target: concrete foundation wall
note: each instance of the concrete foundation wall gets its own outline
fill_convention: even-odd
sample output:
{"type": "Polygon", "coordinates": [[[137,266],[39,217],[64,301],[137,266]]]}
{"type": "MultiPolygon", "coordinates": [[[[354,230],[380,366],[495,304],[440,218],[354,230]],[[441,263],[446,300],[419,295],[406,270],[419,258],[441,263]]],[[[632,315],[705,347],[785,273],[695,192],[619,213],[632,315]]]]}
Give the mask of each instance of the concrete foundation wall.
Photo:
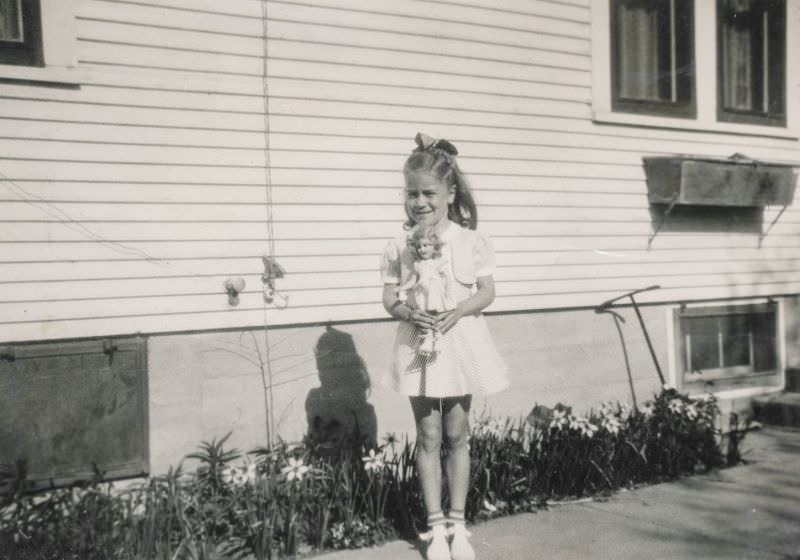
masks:
{"type": "MultiPolygon", "coordinates": [[[[266,362],[265,335],[269,337],[272,383],[272,431],[284,439],[294,441],[310,431],[335,438],[338,431],[351,429],[355,424],[379,441],[387,432],[414,435],[414,424],[407,401],[382,384],[388,369],[396,324],[386,321],[261,330],[152,336],[149,341],[149,373],[151,473],[161,473],[197,447],[198,443],[233,432],[229,444],[245,451],[267,442],[267,419],[261,362],[266,362]]],[[[495,416],[515,418],[526,415],[537,402],[551,406],[560,401],[583,411],[608,399],[631,403],[631,394],[620,339],[611,316],[579,311],[488,315],[488,321],[498,347],[510,367],[512,387],[504,392],[472,401],[475,414],[487,411],[495,416]]],[[[633,310],[624,309],[622,327],[631,365],[637,398],[643,402],[659,389],[659,381],[633,310]]],[[[666,369],[666,314],[662,307],[647,307],[642,310],[662,367],[666,369]]]]}
{"type": "MultiPolygon", "coordinates": [[[[149,377],[151,473],[161,473],[203,442],[232,433],[230,444],[244,451],[266,443],[268,415],[273,435],[292,442],[310,432],[332,440],[357,426],[378,442],[387,433],[414,435],[413,419],[407,401],[384,386],[396,325],[390,320],[261,330],[214,332],[152,336],[149,340],[149,377]],[[266,340],[268,336],[272,381],[272,415],[267,414],[270,393],[263,388],[268,382],[266,340]]],[[[632,399],[620,337],[610,315],[598,315],[590,310],[496,314],[487,317],[496,344],[509,365],[512,384],[505,392],[473,400],[473,413],[516,418],[526,415],[536,403],[552,406],[561,401],[581,412],[608,400],[631,403],[632,399]]],[[[636,397],[641,404],[659,390],[660,382],[637,319],[631,307],[618,310],[625,322],[621,325],[631,369],[636,397]]],[[[668,336],[670,314],[665,306],[647,306],[641,310],[665,377],[669,383],[668,336]]],[[[800,297],[783,299],[787,367],[800,366],[800,297]]],[[[723,410],[747,408],[749,397],[721,403],[723,410]]]]}

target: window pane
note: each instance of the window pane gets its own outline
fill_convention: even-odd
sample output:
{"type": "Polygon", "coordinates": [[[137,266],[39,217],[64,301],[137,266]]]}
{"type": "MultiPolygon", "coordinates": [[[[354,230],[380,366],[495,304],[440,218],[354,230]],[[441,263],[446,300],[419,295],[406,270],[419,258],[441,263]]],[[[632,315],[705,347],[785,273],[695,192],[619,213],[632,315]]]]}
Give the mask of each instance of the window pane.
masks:
{"type": "Polygon", "coordinates": [[[659,43],[663,42],[665,33],[669,30],[669,22],[665,21],[654,6],[642,3],[620,2],[618,6],[618,31],[620,38],[619,58],[620,78],[620,97],[634,99],[657,100],[662,98],[659,89],[659,43]]]}
{"type": "Polygon", "coordinates": [[[718,0],[719,27],[720,109],[731,114],[753,115],[764,117],[779,117],[785,114],[785,4],[783,0],[718,0]]]}
{"type": "Polygon", "coordinates": [[[23,37],[20,0],[0,0],[0,40],[5,41],[22,41],[23,37]]]}
{"type": "Polygon", "coordinates": [[[775,370],[777,367],[777,349],[776,322],[775,315],[771,313],[759,313],[752,316],[752,330],[754,334],[754,370],[759,372],[775,370]]]}
{"type": "Polygon", "coordinates": [[[614,110],[675,114],[679,116],[693,116],[693,110],[692,0],[611,0],[612,18],[612,63],[614,110]]]}
{"type": "Polygon", "coordinates": [[[693,318],[684,318],[682,330],[687,339],[687,345],[689,346],[687,371],[691,372],[708,369],[716,369],[721,367],[719,360],[719,333],[717,317],[695,317],[693,318]]]}
{"type": "Polygon", "coordinates": [[[722,367],[744,366],[751,365],[751,332],[747,316],[743,315],[731,315],[720,317],[720,327],[722,338],[723,360],[722,367]]]}

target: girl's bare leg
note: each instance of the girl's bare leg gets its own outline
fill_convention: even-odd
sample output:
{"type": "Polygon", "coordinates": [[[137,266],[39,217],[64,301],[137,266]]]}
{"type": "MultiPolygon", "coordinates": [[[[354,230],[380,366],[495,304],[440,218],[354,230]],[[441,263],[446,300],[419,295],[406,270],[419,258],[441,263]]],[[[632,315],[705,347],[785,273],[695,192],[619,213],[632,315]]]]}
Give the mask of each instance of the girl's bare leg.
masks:
{"type": "Polygon", "coordinates": [[[440,407],[440,399],[424,397],[411,397],[410,400],[415,419],[417,432],[416,453],[416,462],[424,504],[429,515],[442,511],[441,496],[442,479],[441,460],[442,428],[442,415],[440,407]]]}
{"type": "Polygon", "coordinates": [[[450,500],[450,509],[463,513],[465,508],[470,479],[470,459],[468,442],[469,416],[471,401],[471,395],[443,399],[443,419],[444,439],[447,449],[445,462],[450,500]]]}

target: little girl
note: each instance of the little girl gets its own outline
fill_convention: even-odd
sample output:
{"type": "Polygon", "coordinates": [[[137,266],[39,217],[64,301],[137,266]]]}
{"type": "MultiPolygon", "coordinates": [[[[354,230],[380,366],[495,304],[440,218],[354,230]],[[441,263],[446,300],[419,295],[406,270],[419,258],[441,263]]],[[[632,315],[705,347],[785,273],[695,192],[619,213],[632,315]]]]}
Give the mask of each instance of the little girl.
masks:
{"type": "MultiPolygon", "coordinates": [[[[446,269],[449,263],[441,258],[441,251],[442,243],[433,227],[415,227],[409,235],[407,244],[414,259],[413,272],[405,283],[397,288],[398,300],[405,303],[407,299],[407,291],[411,291],[413,306],[431,313],[439,313],[455,307],[455,303],[451,303],[447,294],[447,278],[446,269]]],[[[424,355],[433,354],[437,331],[433,330],[424,331],[420,344],[419,352],[424,355]]]]}
{"type": "Polygon", "coordinates": [[[393,350],[392,378],[394,389],[409,396],[417,428],[417,468],[431,536],[427,551],[428,560],[473,560],[475,556],[465,528],[464,512],[470,476],[470,461],[468,445],[468,421],[472,395],[476,393],[490,394],[506,388],[508,384],[506,368],[495,347],[481,311],[494,300],[494,254],[489,240],[477,232],[477,211],[470,191],[456,161],[457,149],[448,142],[417,134],[417,146],[404,165],[406,229],[432,229],[441,241],[447,303],[445,311],[433,315],[412,299],[404,303],[397,299],[397,287],[405,285],[414,273],[414,256],[403,235],[387,245],[382,260],[383,303],[389,314],[400,320],[393,350]],[[446,517],[442,510],[442,468],[440,450],[444,440],[447,450],[445,461],[450,508],[446,517]],[[419,351],[420,338],[425,331],[438,331],[437,351],[427,355],[419,351]]]}

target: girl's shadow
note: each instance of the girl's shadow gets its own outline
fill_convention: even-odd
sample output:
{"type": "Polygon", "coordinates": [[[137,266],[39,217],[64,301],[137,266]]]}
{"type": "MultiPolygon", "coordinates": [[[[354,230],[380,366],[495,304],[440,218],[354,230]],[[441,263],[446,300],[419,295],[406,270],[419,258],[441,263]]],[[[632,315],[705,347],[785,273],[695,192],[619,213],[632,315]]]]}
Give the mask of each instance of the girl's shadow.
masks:
{"type": "Polygon", "coordinates": [[[333,451],[347,447],[359,447],[374,448],[377,440],[377,420],[374,407],[366,401],[370,388],[370,379],[364,362],[357,352],[352,335],[328,326],[320,337],[314,349],[320,382],[320,387],[312,389],[306,398],[305,407],[308,426],[307,432],[310,443],[322,451],[328,450],[333,451]]]}

